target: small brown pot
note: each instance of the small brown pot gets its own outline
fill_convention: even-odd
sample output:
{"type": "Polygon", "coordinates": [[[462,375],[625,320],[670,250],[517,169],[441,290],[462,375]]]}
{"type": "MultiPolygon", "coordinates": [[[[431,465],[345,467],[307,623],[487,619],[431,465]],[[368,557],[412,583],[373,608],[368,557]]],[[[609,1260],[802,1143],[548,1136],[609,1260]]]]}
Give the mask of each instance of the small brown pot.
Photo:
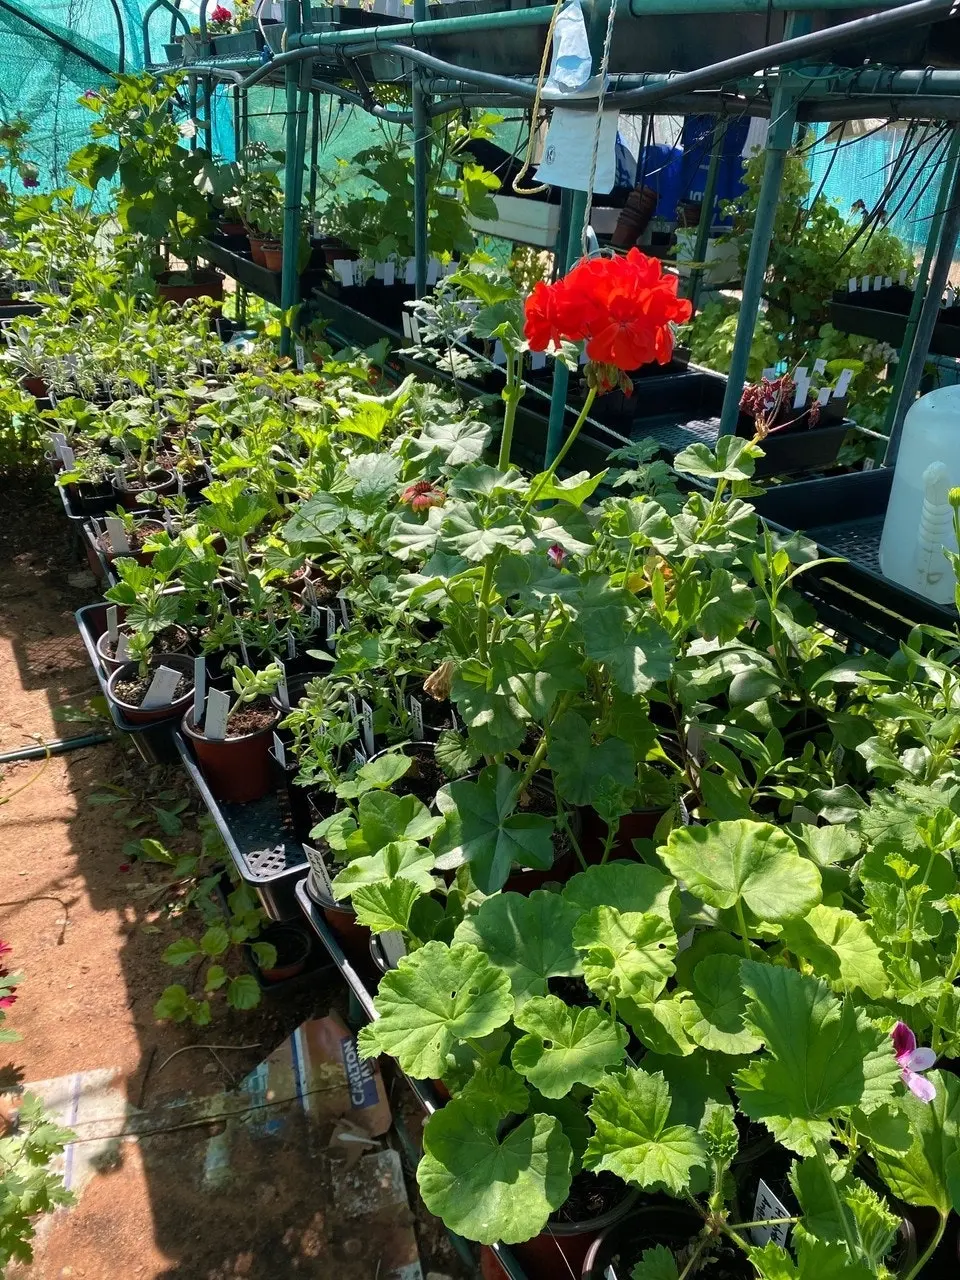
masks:
{"type": "MultiPolygon", "coordinates": [[[[104,670],[108,675],[125,664],[106,652],[106,648],[109,642],[109,632],[105,631],[98,639],[96,643],[96,650],[98,658],[104,670]]],[[[168,648],[167,652],[183,656],[188,655],[189,645],[189,635],[184,628],[177,626],[179,637],[179,643],[168,648]]]]}
{"type": "Polygon", "coordinates": [[[371,932],[368,927],[358,924],[353,908],[348,902],[338,903],[328,895],[312,871],[307,880],[307,893],[320,908],[329,927],[352,964],[366,973],[371,969],[370,951],[371,932]]]}
{"type": "Polygon", "coordinates": [[[39,399],[47,398],[49,393],[49,388],[44,379],[36,377],[24,377],[20,380],[23,388],[30,394],[39,399]]]}
{"type": "MultiPolygon", "coordinates": [[[[138,498],[142,493],[150,491],[160,495],[170,494],[176,491],[177,483],[174,473],[164,468],[155,468],[150,474],[149,479],[151,483],[142,488],[134,488],[114,482],[112,486],[113,493],[117,503],[125,509],[138,510],[138,498]]],[[[129,481],[131,477],[125,476],[125,481],[129,481]]]]}
{"type": "Polygon", "coordinates": [[[262,244],[262,251],[264,259],[264,264],[267,269],[276,272],[282,271],[283,263],[283,253],[282,244],[274,241],[264,241],[262,244]]]}
{"type": "Polygon", "coordinates": [[[256,265],[266,266],[266,261],[263,248],[264,242],[260,237],[250,233],[249,238],[252,259],[256,265]]]}
{"type": "MultiPolygon", "coordinates": [[[[269,942],[277,948],[277,964],[270,968],[261,968],[257,963],[257,968],[265,981],[273,983],[287,981],[300,975],[306,967],[312,948],[312,940],[305,930],[293,924],[272,924],[263,929],[255,941],[269,942]]],[[[256,965],[255,955],[251,950],[251,955],[256,965]]]]}
{"type": "Polygon", "coordinates": [[[221,220],[218,225],[218,229],[221,234],[225,236],[238,237],[243,237],[247,236],[247,229],[242,221],[233,221],[221,220]]]}
{"type": "Polygon", "coordinates": [[[210,740],[192,722],[193,712],[191,707],[182,718],[181,730],[192,744],[202,771],[213,795],[218,800],[231,803],[247,803],[261,798],[271,790],[273,782],[273,769],[270,751],[273,730],[279,719],[279,714],[274,714],[269,725],[253,733],[221,740],[210,740]]]}
{"type": "Polygon", "coordinates": [[[113,692],[119,680],[135,675],[138,669],[137,662],[126,662],[110,675],[107,685],[107,696],[129,722],[136,724],[158,723],[182,715],[193,697],[193,660],[181,654],[163,654],[153,658],[151,665],[153,669],[163,666],[179,671],[188,678],[187,690],[168,705],[145,711],[140,708],[124,702],[113,692]]]}
{"type": "MultiPolygon", "coordinates": [[[[107,534],[103,534],[96,540],[100,552],[108,562],[120,557],[132,558],[142,565],[147,565],[152,560],[154,553],[143,549],[121,552],[117,552],[113,550],[107,534]]],[[[146,516],[136,521],[138,525],[150,523],[156,526],[157,531],[164,531],[164,524],[151,516],[146,516]]]]}
{"type": "Polygon", "coordinates": [[[181,305],[186,302],[200,298],[212,298],[218,303],[223,301],[223,276],[213,271],[198,272],[197,278],[190,283],[178,284],[167,283],[172,272],[161,272],[156,278],[158,296],[165,300],[181,305]]]}

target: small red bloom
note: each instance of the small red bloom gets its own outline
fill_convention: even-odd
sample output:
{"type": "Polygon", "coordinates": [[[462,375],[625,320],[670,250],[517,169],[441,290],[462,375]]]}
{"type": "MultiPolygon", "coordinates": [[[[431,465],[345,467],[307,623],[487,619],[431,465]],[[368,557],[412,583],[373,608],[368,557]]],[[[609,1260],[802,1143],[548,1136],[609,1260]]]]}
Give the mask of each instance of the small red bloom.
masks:
{"type": "Polygon", "coordinates": [[[548,549],[546,554],[548,558],[555,566],[559,568],[565,559],[567,554],[564,548],[559,544],[553,544],[548,549]]]}
{"type": "Polygon", "coordinates": [[[122,873],[126,873],[130,871],[131,867],[129,863],[119,864],[118,870],[122,873]]]}
{"type": "Polygon", "coordinates": [[[401,495],[400,501],[416,511],[424,510],[445,504],[446,493],[428,481],[419,481],[407,487],[401,495]]]}
{"type": "Polygon", "coordinates": [[[17,997],[12,992],[0,998],[0,1009],[10,1009],[16,1001],[17,997]]]}
{"type": "Polygon", "coordinates": [[[0,941],[0,957],[11,954],[13,950],[12,945],[5,941],[0,941]]]}
{"type": "Polygon", "coordinates": [[[231,21],[233,16],[231,12],[223,6],[217,5],[213,11],[211,17],[211,21],[219,24],[231,21]]]}

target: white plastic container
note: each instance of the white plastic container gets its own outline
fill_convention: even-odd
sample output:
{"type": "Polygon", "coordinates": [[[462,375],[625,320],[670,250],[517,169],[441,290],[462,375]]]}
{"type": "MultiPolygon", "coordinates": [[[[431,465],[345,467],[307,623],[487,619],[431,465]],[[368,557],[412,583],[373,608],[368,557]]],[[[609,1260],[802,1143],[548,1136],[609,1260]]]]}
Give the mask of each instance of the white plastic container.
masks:
{"type": "Polygon", "coordinates": [[[880,565],[883,575],[939,604],[953,604],[956,582],[954,570],[943,550],[958,551],[948,496],[950,488],[960,486],[960,385],[942,387],[920,398],[906,415],[880,546],[880,565]]]}

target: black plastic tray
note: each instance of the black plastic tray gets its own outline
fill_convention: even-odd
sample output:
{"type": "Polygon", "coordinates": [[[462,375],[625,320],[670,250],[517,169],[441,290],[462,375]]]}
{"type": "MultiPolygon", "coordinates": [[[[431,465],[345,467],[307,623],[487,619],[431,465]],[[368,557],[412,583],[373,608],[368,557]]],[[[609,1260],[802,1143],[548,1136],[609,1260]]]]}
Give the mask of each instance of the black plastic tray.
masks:
{"type": "MultiPolygon", "coordinates": [[[[374,997],[360,974],[347,958],[327,925],[320,909],[307,892],[305,876],[296,884],[295,891],[296,900],[311,926],[324,944],[334,965],[338,968],[347,985],[368,1020],[374,1020],[376,1016],[373,1001],[374,997]]],[[[430,1083],[403,1076],[407,1083],[418,1099],[428,1117],[443,1103],[430,1083]]],[[[491,1246],[508,1280],[527,1280],[525,1272],[521,1269],[508,1247],[500,1244],[491,1246]]]]}
{"type": "MultiPolygon", "coordinates": [[[[831,324],[842,331],[876,339],[899,349],[903,344],[907,320],[907,316],[899,312],[886,310],[876,304],[872,306],[856,304],[849,300],[857,295],[844,294],[835,296],[830,309],[831,324]]],[[[929,349],[932,354],[956,358],[960,357],[960,324],[949,324],[939,321],[934,328],[929,349]]],[[[859,295],[865,298],[876,298],[881,302],[884,290],[874,293],[859,295]]]]}
{"type": "Polygon", "coordinates": [[[784,531],[800,531],[817,543],[822,556],[843,556],[844,563],[830,564],[804,574],[797,584],[813,599],[821,621],[860,643],[889,652],[918,624],[954,629],[957,623],[957,610],[937,604],[888,579],[879,570],[879,547],[893,476],[891,468],[880,469],[774,487],[751,500],[766,523],[784,531]]]}
{"type": "Polygon", "coordinates": [[[153,724],[140,725],[129,722],[107,696],[107,680],[100,663],[96,650],[96,644],[99,638],[107,629],[107,604],[103,602],[83,607],[75,612],[75,619],[90,662],[96,675],[113,721],[117,728],[129,734],[137,750],[147,764],[174,763],[179,757],[172,735],[174,721],[170,720],[153,724]]]}
{"type": "Polygon", "coordinates": [[[212,795],[190,747],[178,730],[172,736],[177,755],[215,823],[240,877],[255,890],[268,917],[278,922],[297,918],[299,913],[294,891],[296,882],[304,876],[308,863],[302,846],[285,823],[278,796],[274,792],[257,801],[241,804],[219,802],[212,795]]]}

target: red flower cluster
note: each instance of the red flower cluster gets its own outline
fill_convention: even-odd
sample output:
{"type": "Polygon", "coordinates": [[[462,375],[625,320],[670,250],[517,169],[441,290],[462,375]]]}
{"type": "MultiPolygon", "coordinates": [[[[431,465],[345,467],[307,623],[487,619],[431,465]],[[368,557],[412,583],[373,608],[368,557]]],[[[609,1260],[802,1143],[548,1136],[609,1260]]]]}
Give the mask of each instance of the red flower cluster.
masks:
{"type": "MultiPolygon", "coordinates": [[[[11,986],[0,998],[0,1010],[8,1009],[12,1007],[17,998],[15,994],[16,988],[11,986]]],[[[4,957],[12,952],[12,948],[10,944],[4,941],[0,941],[0,958],[4,957]]],[[[0,980],[9,977],[9,971],[4,965],[0,965],[0,980]]]]}
{"type": "Polygon", "coordinates": [[[586,340],[586,357],[596,363],[630,371],[650,362],[669,363],[673,352],[673,335],[670,324],[687,322],[692,314],[691,302],[677,297],[677,277],[664,274],[660,260],[646,257],[635,247],[625,256],[582,259],[566,277],[552,284],[538,283],[525,303],[525,335],[533,351],[544,351],[551,342],[586,340]]]}
{"type": "Polygon", "coordinates": [[[214,9],[211,15],[211,21],[217,24],[221,24],[230,22],[233,16],[231,12],[223,6],[217,5],[214,9]]]}
{"type": "Polygon", "coordinates": [[[415,511],[427,510],[432,507],[444,505],[446,496],[445,492],[428,481],[418,481],[404,489],[400,497],[400,502],[408,505],[415,511]]]}

